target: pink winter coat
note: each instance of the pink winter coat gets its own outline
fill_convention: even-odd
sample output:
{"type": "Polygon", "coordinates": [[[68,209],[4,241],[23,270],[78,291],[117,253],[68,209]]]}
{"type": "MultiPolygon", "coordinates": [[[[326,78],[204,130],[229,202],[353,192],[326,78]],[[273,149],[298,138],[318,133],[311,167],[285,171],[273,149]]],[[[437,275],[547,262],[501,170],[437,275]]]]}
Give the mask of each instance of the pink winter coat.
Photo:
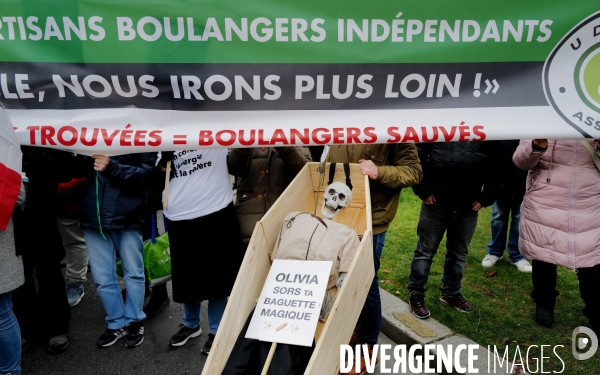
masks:
{"type": "MultiPolygon", "coordinates": [[[[520,169],[529,170],[525,195],[521,209],[520,232],[520,241],[519,245],[521,253],[528,258],[568,267],[574,269],[592,267],[600,263],[600,174],[589,152],[579,141],[549,140],[547,150],[542,154],[532,152],[532,139],[521,141],[513,156],[513,161],[520,169]]],[[[589,141],[595,150],[597,145],[597,141],[589,141]]]]}

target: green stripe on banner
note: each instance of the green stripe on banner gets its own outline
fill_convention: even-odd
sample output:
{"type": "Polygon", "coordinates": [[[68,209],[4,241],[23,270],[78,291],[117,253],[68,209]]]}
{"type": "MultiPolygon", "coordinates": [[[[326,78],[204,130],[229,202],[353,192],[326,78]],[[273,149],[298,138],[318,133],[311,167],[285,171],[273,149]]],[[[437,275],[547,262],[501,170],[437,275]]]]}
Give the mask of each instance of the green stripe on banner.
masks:
{"type": "Polygon", "coordinates": [[[328,1],[316,0],[294,1],[270,0],[248,1],[237,0],[185,1],[125,1],[120,0],[88,1],[4,0],[0,31],[0,61],[13,62],[132,63],[414,63],[544,61],[561,37],[579,22],[600,8],[597,0],[554,0],[540,1],[496,0],[491,1],[469,0],[450,2],[445,0],[419,1],[328,1]]]}

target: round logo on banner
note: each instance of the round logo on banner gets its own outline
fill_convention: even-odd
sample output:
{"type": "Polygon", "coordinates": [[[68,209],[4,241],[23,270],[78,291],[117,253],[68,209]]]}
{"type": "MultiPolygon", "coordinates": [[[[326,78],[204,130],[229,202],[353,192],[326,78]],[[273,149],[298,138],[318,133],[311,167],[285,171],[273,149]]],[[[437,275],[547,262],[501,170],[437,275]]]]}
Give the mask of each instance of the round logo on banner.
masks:
{"type": "Polygon", "coordinates": [[[545,94],[548,101],[563,119],[586,137],[600,137],[600,12],[592,15],[573,28],[556,46],[546,61],[543,72],[543,81],[545,94]]]}

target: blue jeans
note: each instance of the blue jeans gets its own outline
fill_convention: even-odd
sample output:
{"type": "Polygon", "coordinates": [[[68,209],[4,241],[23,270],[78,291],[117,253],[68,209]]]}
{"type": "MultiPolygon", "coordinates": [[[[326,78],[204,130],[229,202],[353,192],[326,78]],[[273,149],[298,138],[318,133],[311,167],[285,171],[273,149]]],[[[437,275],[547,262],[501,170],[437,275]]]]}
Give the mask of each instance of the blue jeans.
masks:
{"type": "Polygon", "coordinates": [[[107,314],[106,320],[110,329],[119,329],[127,326],[131,323],[143,321],[146,316],[143,311],[145,280],[142,255],[143,247],[141,230],[104,230],[105,240],[98,230],[84,229],[86,245],[88,251],[93,279],[100,299],[107,314]],[[126,302],[123,301],[119,282],[116,273],[117,256],[121,259],[127,292],[126,302]]]}
{"type": "Polygon", "coordinates": [[[357,326],[360,342],[372,345],[377,344],[381,326],[382,317],[381,302],[378,283],[378,278],[377,274],[380,267],[380,260],[385,241],[386,231],[373,236],[373,256],[375,275],[373,279],[364,305],[358,320],[357,326]]]}
{"type": "MultiPolygon", "coordinates": [[[[216,300],[208,300],[208,318],[210,333],[212,334],[216,334],[226,307],[228,299],[228,297],[216,300]]],[[[192,329],[199,327],[200,323],[201,302],[197,302],[195,303],[184,303],[184,309],[183,324],[187,327],[192,329]]]]}
{"type": "Polygon", "coordinates": [[[491,228],[492,236],[487,248],[488,253],[495,256],[502,257],[507,244],[507,231],[509,231],[508,238],[508,247],[509,259],[513,264],[525,258],[519,251],[519,234],[520,208],[523,198],[511,196],[502,196],[494,203],[492,211],[491,228]],[[509,217],[511,221],[509,230],[509,217]]]}
{"type": "Polygon", "coordinates": [[[0,375],[21,375],[21,369],[20,364],[21,358],[21,339],[19,326],[16,318],[12,310],[11,292],[0,294],[0,375]]]}
{"type": "Polygon", "coordinates": [[[418,242],[414,252],[411,264],[411,271],[407,288],[411,291],[425,292],[425,285],[428,279],[432,262],[445,233],[447,232],[445,261],[444,266],[444,274],[442,280],[442,293],[448,296],[454,296],[460,292],[466,257],[468,252],[468,247],[474,233],[477,222],[478,212],[466,207],[459,209],[454,209],[443,207],[436,203],[430,205],[423,203],[417,228],[418,242]]]}

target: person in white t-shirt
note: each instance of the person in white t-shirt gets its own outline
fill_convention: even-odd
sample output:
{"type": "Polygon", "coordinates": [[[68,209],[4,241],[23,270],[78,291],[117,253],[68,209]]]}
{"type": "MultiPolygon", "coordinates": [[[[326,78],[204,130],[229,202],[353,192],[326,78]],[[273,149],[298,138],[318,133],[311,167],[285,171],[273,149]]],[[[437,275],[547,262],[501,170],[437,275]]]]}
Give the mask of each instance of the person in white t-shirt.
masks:
{"type": "Polygon", "coordinates": [[[215,336],[244,255],[240,230],[233,203],[233,192],[227,167],[227,149],[202,149],[170,152],[163,152],[160,164],[164,167],[168,160],[172,161],[167,207],[163,212],[167,220],[167,229],[169,234],[172,270],[173,301],[184,304],[183,322],[178,332],[170,339],[169,344],[175,347],[184,345],[188,340],[201,335],[200,322],[200,307],[202,301],[208,300],[208,316],[210,332],[202,350],[202,354],[208,354],[215,336]]]}

